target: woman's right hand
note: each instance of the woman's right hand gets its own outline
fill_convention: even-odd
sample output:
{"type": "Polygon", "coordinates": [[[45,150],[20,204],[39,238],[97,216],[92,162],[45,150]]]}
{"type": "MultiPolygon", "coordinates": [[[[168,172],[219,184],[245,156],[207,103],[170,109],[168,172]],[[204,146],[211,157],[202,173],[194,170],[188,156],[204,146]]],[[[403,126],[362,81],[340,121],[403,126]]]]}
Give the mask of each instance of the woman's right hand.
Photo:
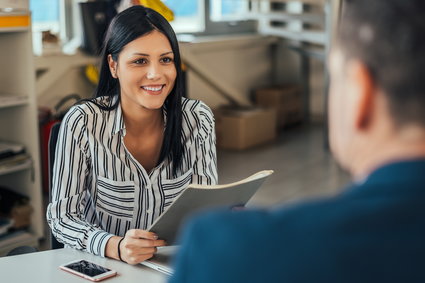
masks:
{"type": "Polygon", "coordinates": [[[163,246],[167,245],[164,240],[159,240],[155,233],[139,229],[131,229],[126,232],[124,238],[116,236],[112,237],[107,243],[106,248],[106,256],[111,258],[120,259],[118,253],[118,248],[120,252],[121,260],[130,264],[137,264],[148,259],[152,257],[157,250],[157,247],[163,246]],[[122,240],[120,244],[121,238],[122,240]]]}
{"type": "Polygon", "coordinates": [[[164,240],[158,240],[157,235],[151,232],[145,230],[137,229],[131,229],[126,232],[125,236],[120,245],[117,249],[120,248],[121,259],[126,262],[130,264],[137,264],[148,259],[152,257],[157,250],[157,247],[163,246],[167,245],[164,240]]]}

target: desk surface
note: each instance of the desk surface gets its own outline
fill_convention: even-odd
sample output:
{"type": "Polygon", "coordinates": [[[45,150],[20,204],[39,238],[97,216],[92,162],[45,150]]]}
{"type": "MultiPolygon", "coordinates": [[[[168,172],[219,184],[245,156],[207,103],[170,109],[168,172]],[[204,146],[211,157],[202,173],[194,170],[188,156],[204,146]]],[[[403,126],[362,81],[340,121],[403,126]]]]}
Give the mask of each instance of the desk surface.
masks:
{"type": "Polygon", "coordinates": [[[64,264],[77,259],[84,259],[118,271],[118,275],[101,282],[109,283],[126,282],[147,282],[151,283],[166,282],[168,278],[166,275],[142,265],[137,265],[133,266],[119,261],[101,257],[72,249],[67,248],[20,255],[0,258],[0,270],[1,282],[15,282],[19,283],[38,282],[48,283],[53,282],[68,283],[66,282],[79,283],[77,282],[85,283],[92,282],[59,269],[59,265],[64,264]]]}

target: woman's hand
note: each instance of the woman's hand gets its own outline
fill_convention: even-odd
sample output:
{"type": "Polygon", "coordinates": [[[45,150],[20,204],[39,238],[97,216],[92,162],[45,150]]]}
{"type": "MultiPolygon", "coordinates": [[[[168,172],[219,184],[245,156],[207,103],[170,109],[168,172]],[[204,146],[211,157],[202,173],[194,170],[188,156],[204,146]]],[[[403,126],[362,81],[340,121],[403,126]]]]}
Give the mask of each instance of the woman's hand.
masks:
{"type": "Polygon", "coordinates": [[[130,264],[137,264],[148,259],[152,257],[157,250],[156,246],[157,247],[161,246],[165,246],[165,240],[158,240],[158,237],[154,233],[143,230],[137,229],[132,229],[127,231],[123,240],[120,245],[121,259],[126,262],[130,264]]]}
{"type": "Polygon", "coordinates": [[[122,260],[130,264],[137,264],[148,259],[152,257],[157,250],[157,247],[166,245],[164,240],[158,240],[157,236],[154,233],[139,229],[132,229],[128,230],[123,239],[118,247],[121,237],[113,237],[108,241],[106,249],[107,256],[119,259],[118,254],[118,249],[119,247],[121,258],[122,260]],[[113,251],[113,247],[115,247],[115,254],[113,251]]]}

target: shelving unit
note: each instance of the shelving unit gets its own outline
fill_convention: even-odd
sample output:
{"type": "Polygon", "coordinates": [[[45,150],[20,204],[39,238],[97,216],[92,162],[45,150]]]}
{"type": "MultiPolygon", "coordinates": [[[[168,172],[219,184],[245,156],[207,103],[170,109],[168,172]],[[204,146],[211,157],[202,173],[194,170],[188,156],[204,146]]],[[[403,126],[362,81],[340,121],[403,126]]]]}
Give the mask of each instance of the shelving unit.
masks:
{"type": "Polygon", "coordinates": [[[302,83],[304,87],[304,116],[305,120],[310,120],[310,89],[309,85],[310,67],[310,62],[312,58],[322,61],[324,66],[324,101],[323,105],[324,129],[324,147],[328,150],[327,106],[329,82],[329,77],[326,66],[326,59],[329,53],[331,44],[337,28],[342,5],[342,0],[250,0],[251,4],[251,12],[248,18],[258,20],[258,32],[263,35],[271,35],[285,39],[288,49],[296,52],[300,55],[301,63],[302,83]]]}
{"type": "Polygon", "coordinates": [[[328,41],[328,30],[326,27],[327,16],[326,7],[332,0],[252,0],[252,6],[249,18],[258,20],[258,30],[260,34],[277,36],[295,42],[312,44],[319,48],[327,45],[328,41]]]}
{"type": "Polygon", "coordinates": [[[0,169],[0,186],[6,187],[29,197],[33,212],[31,216],[31,225],[27,231],[22,231],[0,237],[0,256],[4,256],[7,252],[16,247],[26,245],[38,247],[38,240],[44,236],[44,221],[41,183],[37,110],[35,90],[35,79],[30,12],[26,9],[0,9],[0,60],[2,67],[0,74],[0,140],[12,142],[24,145],[27,153],[30,158],[13,166],[0,169]]]}
{"type": "Polygon", "coordinates": [[[28,96],[23,96],[11,95],[1,94],[0,99],[0,108],[4,108],[18,106],[25,105],[29,103],[28,96]]]}
{"type": "Polygon", "coordinates": [[[33,165],[32,159],[27,159],[15,165],[5,168],[0,167],[0,176],[9,174],[26,170],[31,170],[33,165]]]}

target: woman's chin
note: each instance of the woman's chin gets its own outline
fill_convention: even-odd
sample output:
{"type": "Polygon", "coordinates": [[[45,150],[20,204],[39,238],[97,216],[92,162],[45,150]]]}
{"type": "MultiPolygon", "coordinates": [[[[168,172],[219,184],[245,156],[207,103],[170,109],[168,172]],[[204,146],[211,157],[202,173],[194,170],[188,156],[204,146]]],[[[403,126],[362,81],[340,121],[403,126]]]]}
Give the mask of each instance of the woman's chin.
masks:
{"type": "Polygon", "coordinates": [[[143,108],[151,110],[157,110],[162,108],[164,104],[164,101],[159,101],[161,102],[151,103],[143,103],[142,106],[143,108]]]}

